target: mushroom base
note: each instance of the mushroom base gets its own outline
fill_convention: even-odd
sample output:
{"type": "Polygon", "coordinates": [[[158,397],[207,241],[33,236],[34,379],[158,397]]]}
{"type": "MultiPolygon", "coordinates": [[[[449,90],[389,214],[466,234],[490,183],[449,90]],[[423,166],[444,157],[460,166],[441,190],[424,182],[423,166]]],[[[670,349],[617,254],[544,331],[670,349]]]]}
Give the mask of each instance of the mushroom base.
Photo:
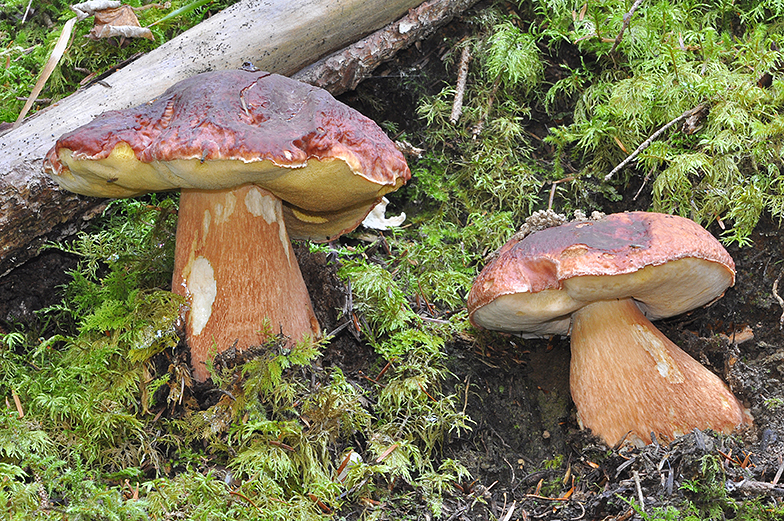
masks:
{"type": "Polygon", "coordinates": [[[308,336],[315,339],[321,333],[312,308],[311,302],[285,228],[281,200],[255,185],[245,185],[236,189],[208,191],[198,190],[182,190],[176,244],[173,291],[187,298],[189,308],[186,318],[186,339],[191,351],[191,362],[194,378],[203,382],[209,377],[206,362],[217,354],[233,347],[239,350],[261,344],[272,334],[281,333],[296,341],[308,336]]]}
{"type": "Polygon", "coordinates": [[[632,299],[597,302],[587,305],[572,315],[570,387],[582,427],[590,429],[612,446],[624,440],[647,444],[651,442],[651,434],[670,440],[695,428],[715,430],[728,433],[744,423],[750,423],[751,417],[719,377],[704,367],[673,343],[644,316],[632,299]]]}

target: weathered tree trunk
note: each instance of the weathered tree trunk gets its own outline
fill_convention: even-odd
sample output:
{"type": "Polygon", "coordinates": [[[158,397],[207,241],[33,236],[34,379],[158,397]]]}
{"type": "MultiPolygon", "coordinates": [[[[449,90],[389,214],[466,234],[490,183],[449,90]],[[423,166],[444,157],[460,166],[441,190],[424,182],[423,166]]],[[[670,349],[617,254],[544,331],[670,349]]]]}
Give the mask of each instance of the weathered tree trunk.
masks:
{"type": "Polygon", "coordinates": [[[314,0],[294,2],[287,0],[243,0],[135,61],[106,79],[107,86],[97,84],[80,91],[29,119],[20,127],[0,137],[0,277],[34,255],[42,243],[72,235],[83,222],[102,210],[106,201],[78,196],[60,190],[41,170],[42,158],[60,135],[87,122],[106,110],[121,109],[147,101],[182,79],[204,71],[237,68],[244,62],[251,62],[259,69],[286,74],[301,71],[298,79],[327,89],[336,94],[354,87],[378,65],[399,50],[425,37],[478,0],[430,0],[411,10],[421,0],[314,0]]]}

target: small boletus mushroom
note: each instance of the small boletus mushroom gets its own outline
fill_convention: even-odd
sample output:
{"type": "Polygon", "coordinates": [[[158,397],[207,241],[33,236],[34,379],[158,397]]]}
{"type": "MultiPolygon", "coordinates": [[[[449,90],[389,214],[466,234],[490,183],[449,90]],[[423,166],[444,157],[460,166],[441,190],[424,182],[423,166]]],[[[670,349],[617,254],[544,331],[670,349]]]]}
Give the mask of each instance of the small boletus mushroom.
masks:
{"type": "Polygon", "coordinates": [[[184,296],[190,305],[186,320],[186,336],[195,378],[201,382],[209,377],[205,363],[209,356],[235,346],[240,350],[264,342],[264,319],[273,333],[281,332],[294,340],[321,335],[289,238],[328,241],[356,228],[384,195],[399,188],[411,177],[406,161],[386,134],[370,119],[334,99],[327,91],[275,74],[235,70],[200,74],[175,84],[157,99],[136,107],[104,113],[91,122],[61,137],[46,157],[45,168],[62,188],[84,195],[103,197],[130,197],[153,191],[181,190],[172,291],[184,296]]]}
{"type": "Polygon", "coordinates": [[[671,439],[695,428],[728,432],[751,420],[749,415],[720,378],[701,365],[661,333],[650,321],[674,316],[707,304],[719,298],[735,280],[735,267],[731,256],[711,234],[689,219],[660,213],[634,212],[609,215],[599,220],[574,222],[542,230],[505,244],[477,278],[467,298],[471,323],[482,328],[520,334],[527,337],[571,334],[570,388],[580,423],[612,446],[624,440],[651,443],[651,433],[671,439]]]}

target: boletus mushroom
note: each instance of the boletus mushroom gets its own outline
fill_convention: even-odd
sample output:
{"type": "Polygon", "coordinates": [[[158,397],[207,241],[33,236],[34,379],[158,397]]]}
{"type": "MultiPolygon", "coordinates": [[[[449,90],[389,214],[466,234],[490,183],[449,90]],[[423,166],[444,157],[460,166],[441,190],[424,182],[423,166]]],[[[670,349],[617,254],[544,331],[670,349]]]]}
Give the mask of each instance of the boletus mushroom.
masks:
{"type": "Polygon", "coordinates": [[[729,254],[711,234],[690,219],[657,213],[634,212],[609,215],[599,220],[569,223],[539,231],[520,239],[510,239],[477,278],[467,298],[470,321],[478,327],[530,336],[571,335],[570,389],[580,423],[612,446],[626,439],[635,443],[651,443],[651,434],[670,439],[696,428],[728,432],[751,421],[748,413],[719,377],[704,367],[661,333],[650,321],[674,316],[707,304],[720,297],[735,280],[735,265],[729,254]]]}
{"type": "Polygon", "coordinates": [[[45,160],[45,168],[62,188],[84,195],[103,197],[130,197],[153,191],[181,190],[172,291],[187,298],[186,333],[195,378],[202,382],[209,377],[205,363],[209,356],[235,346],[240,350],[264,342],[265,319],[273,333],[281,332],[293,340],[320,336],[320,330],[289,237],[326,242],[356,228],[384,195],[399,188],[411,177],[406,161],[386,134],[370,119],[334,99],[327,91],[273,73],[236,70],[200,74],[174,85],[158,98],[137,107],[104,113],[91,122],[59,138],[45,160]]]}

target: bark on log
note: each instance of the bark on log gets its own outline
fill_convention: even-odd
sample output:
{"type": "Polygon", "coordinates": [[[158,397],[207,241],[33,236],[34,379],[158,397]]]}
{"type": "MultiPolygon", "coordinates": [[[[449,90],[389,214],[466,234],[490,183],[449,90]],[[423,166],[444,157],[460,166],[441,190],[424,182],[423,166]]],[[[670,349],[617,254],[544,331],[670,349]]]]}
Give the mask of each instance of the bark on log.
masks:
{"type": "Polygon", "coordinates": [[[414,43],[425,39],[436,30],[479,1],[477,0],[430,0],[411,10],[407,15],[344,49],[326,57],[296,73],[292,77],[300,81],[329,90],[334,96],[356,88],[359,83],[370,76],[373,70],[398,52],[414,43]]]}
{"type": "Polygon", "coordinates": [[[353,88],[378,65],[399,50],[423,38],[473,4],[477,0],[431,0],[410,11],[420,0],[310,0],[306,2],[243,0],[139,59],[107,78],[108,88],[97,84],[75,94],[31,118],[18,128],[0,137],[0,277],[36,254],[41,243],[73,235],[83,222],[103,209],[105,201],[78,196],[60,190],[41,170],[42,158],[59,135],[85,123],[101,112],[136,105],[156,96],[177,81],[202,71],[235,68],[247,60],[260,69],[287,74],[299,70],[321,56],[354,41],[405,13],[409,14],[351,47],[326,58],[304,71],[311,76],[298,78],[326,88],[335,94],[353,88]]]}

